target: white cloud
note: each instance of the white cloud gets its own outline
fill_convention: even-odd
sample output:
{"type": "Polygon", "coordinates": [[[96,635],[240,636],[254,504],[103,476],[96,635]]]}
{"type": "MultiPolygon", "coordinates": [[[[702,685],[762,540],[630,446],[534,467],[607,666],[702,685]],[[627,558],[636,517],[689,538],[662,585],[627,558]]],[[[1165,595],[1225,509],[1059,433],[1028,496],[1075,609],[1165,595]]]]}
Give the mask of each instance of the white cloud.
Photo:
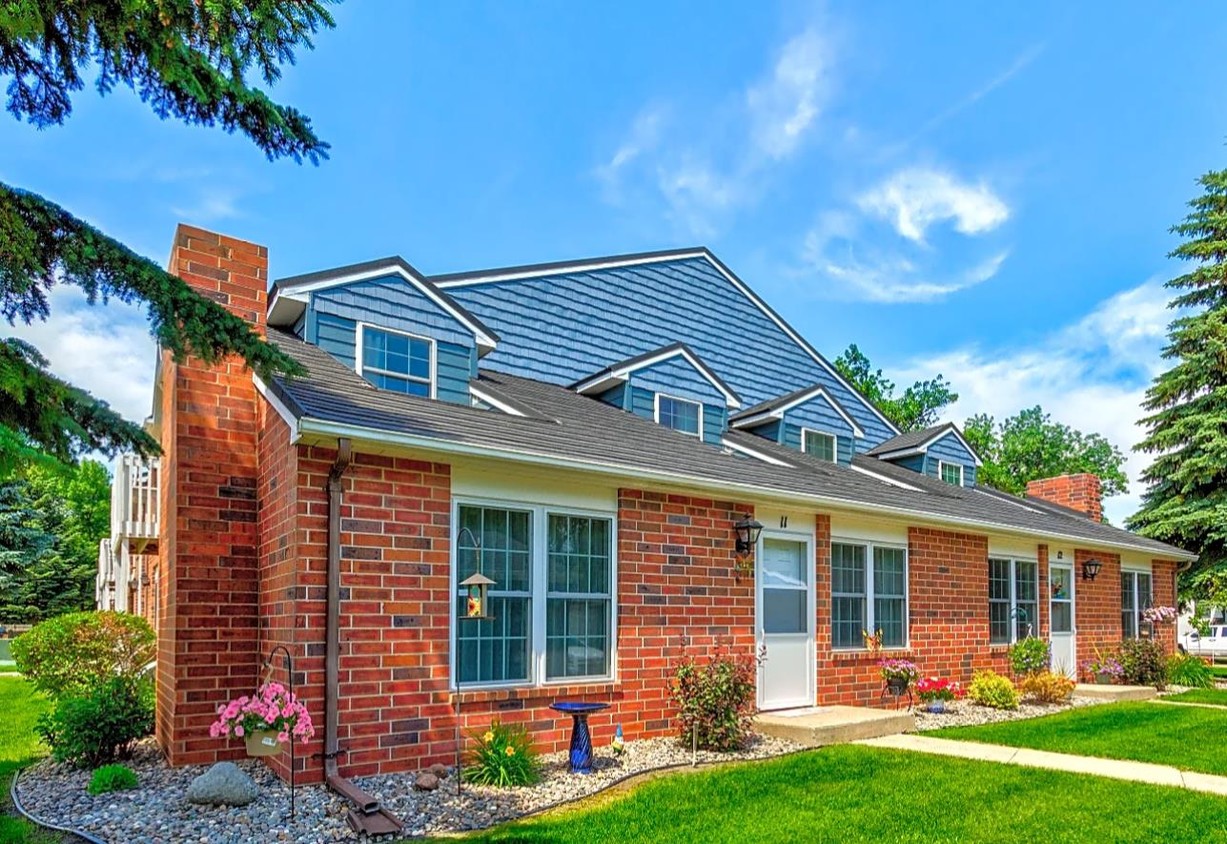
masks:
{"type": "Polygon", "coordinates": [[[761,152],[770,158],[778,160],[793,154],[827,101],[831,60],[829,46],[814,29],[808,29],[785,44],[768,78],[750,87],[745,94],[746,106],[752,121],[751,135],[761,152]]]}
{"type": "Polygon", "coordinates": [[[643,155],[653,150],[659,142],[662,127],[666,119],[666,109],[659,105],[652,105],[644,108],[634,119],[625,139],[608,161],[596,168],[596,174],[606,188],[606,198],[616,203],[620,198],[620,185],[623,171],[643,155]]]}
{"type": "Polygon", "coordinates": [[[900,236],[919,244],[924,244],[926,231],[934,224],[952,221],[956,231],[966,235],[979,235],[995,229],[1008,219],[1010,212],[1005,204],[984,181],[974,185],[959,180],[950,173],[933,168],[911,167],[897,172],[858,198],[857,204],[862,211],[890,222],[900,236]]]}
{"type": "Polygon", "coordinates": [[[1138,478],[1152,457],[1131,450],[1145,435],[1145,429],[1137,423],[1144,414],[1140,406],[1149,383],[1164,368],[1160,353],[1172,313],[1166,309],[1167,296],[1159,282],[1150,281],[1104,300],[1082,319],[1056,330],[1029,347],[1011,347],[988,350],[969,346],[921,357],[894,373],[902,384],[940,372],[950,379],[961,398],[944,415],[959,424],[975,413],[987,413],[1001,420],[1037,403],[1056,420],[1083,431],[1101,433],[1126,454],[1126,471],[1130,479],[1130,492],[1105,501],[1106,516],[1117,526],[1138,507],[1143,489],[1138,478]]]}
{"type": "Polygon", "coordinates": [[[201,189],[190,204],[172,207],[172,212],[181,219],[187,222],[197,224],[213,223],[242,216],[239,204],[244,192],[234,188],[224,187],[211,187],[201,189]]]}

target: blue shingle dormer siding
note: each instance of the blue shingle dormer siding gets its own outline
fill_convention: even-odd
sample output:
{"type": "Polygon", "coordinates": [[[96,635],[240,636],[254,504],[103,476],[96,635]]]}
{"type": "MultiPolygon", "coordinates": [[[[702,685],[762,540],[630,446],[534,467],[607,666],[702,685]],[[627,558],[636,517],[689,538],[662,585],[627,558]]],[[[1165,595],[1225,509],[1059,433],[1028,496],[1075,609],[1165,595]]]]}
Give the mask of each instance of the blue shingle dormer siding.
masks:
{"type": "Polygon", "coordinates": [[[614,363],[675,343],[684,343],[740,395],[747,406],[805,387],[822,384],[866,434],[854,446],[861,452],[899,433],[837,374],[832,366],[705,249],[684,252],[561,265],[434,277],[438,286],[500,334],[498,348],[481,361],[484,368],[568,386],[614,363]]]}
{"type": "Polygon", "coordinates": [[[864,439],[865,432],[824,386],[814,386],[772,399],[741,411],[729,418],[732,426],[798,450],[808,451],[804,441],[808,433],[825,438],[834,437],[833,459],[837,462],[848,466],[859,442],[864,439]]]}
{"type": "Polygon", "coordinates": [[[958,436],[951,432],[932,443],[927,450],[924,474],[934,477],[939,477],[940,462],[956,464],[962,467],[963,486],[974,486],[976,482],[976,459],[958,436]]]}
{"type": "Polygon", "coordinates": [[[948,423],[923,430],[907,432],[869,450],[868,455],[931,477],[968,487],[975,486],[977,471],[980,461],[960,432],[953,424],[948,423]],[[950,467],[947,476],[943,478],[943,465],[950,467]]]}

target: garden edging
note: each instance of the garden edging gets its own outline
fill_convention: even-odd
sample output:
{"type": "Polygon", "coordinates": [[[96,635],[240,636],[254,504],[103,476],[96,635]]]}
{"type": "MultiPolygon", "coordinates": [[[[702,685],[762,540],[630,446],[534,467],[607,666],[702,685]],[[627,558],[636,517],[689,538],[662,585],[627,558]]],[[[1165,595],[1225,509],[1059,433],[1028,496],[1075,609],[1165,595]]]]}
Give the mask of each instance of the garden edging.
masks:
{"type": "Polygon", "coordinates": [[[14,775],[10,784],[10,799],[15,809],[23,818],[41,828],[74,836],[91,844],[109,844],[105,841],[76,828],[61,826],[42,820],[27,811],[20,801],[18,793],[18,784],[22,771],[18,770],[14,775]]]}

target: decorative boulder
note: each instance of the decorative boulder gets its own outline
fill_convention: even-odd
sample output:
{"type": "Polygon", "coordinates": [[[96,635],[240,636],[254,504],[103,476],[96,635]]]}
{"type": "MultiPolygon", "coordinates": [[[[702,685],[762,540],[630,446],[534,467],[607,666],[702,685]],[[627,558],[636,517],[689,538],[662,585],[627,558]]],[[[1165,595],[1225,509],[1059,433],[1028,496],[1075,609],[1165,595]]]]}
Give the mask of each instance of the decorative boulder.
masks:
{"type": "Polygon", "coordinates": [[[446,779],[449,773],[449,770],[447,766],[441,763],[435,763],[429,766],[428,771],[440,780],[446,779]]]}
{"type": "Polygon", "coordinates": [[[424,772],[417,775],[414,783],[414,787],[419,790],[426,791],[432,791],[438,789],[440,782],[439,777],[432,773],[428,772],[424,772]]]}
{"type": "Polygon", "coordinates": [[[208,771],[193,779],[186,792],[187,801],[195,804],[237,806],[247,805],[258,797],[258,788],[250,776],[232,762],[220,762],[212,766],[208,771]]]}

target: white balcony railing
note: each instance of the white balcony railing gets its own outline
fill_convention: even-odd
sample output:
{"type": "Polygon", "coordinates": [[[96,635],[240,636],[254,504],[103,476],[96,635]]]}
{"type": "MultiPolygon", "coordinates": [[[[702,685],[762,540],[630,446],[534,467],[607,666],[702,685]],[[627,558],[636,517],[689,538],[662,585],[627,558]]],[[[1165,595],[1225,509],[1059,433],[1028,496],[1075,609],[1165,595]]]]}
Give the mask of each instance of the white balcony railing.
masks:
{"type": "Polygon", "coordinates": [[[127,454],[118,459],[112,487],[111,532],[113,539],[142,541],[157,538],[159,525],[160,463],[158,458],[145,459],[137,455],[127,454]]]}

